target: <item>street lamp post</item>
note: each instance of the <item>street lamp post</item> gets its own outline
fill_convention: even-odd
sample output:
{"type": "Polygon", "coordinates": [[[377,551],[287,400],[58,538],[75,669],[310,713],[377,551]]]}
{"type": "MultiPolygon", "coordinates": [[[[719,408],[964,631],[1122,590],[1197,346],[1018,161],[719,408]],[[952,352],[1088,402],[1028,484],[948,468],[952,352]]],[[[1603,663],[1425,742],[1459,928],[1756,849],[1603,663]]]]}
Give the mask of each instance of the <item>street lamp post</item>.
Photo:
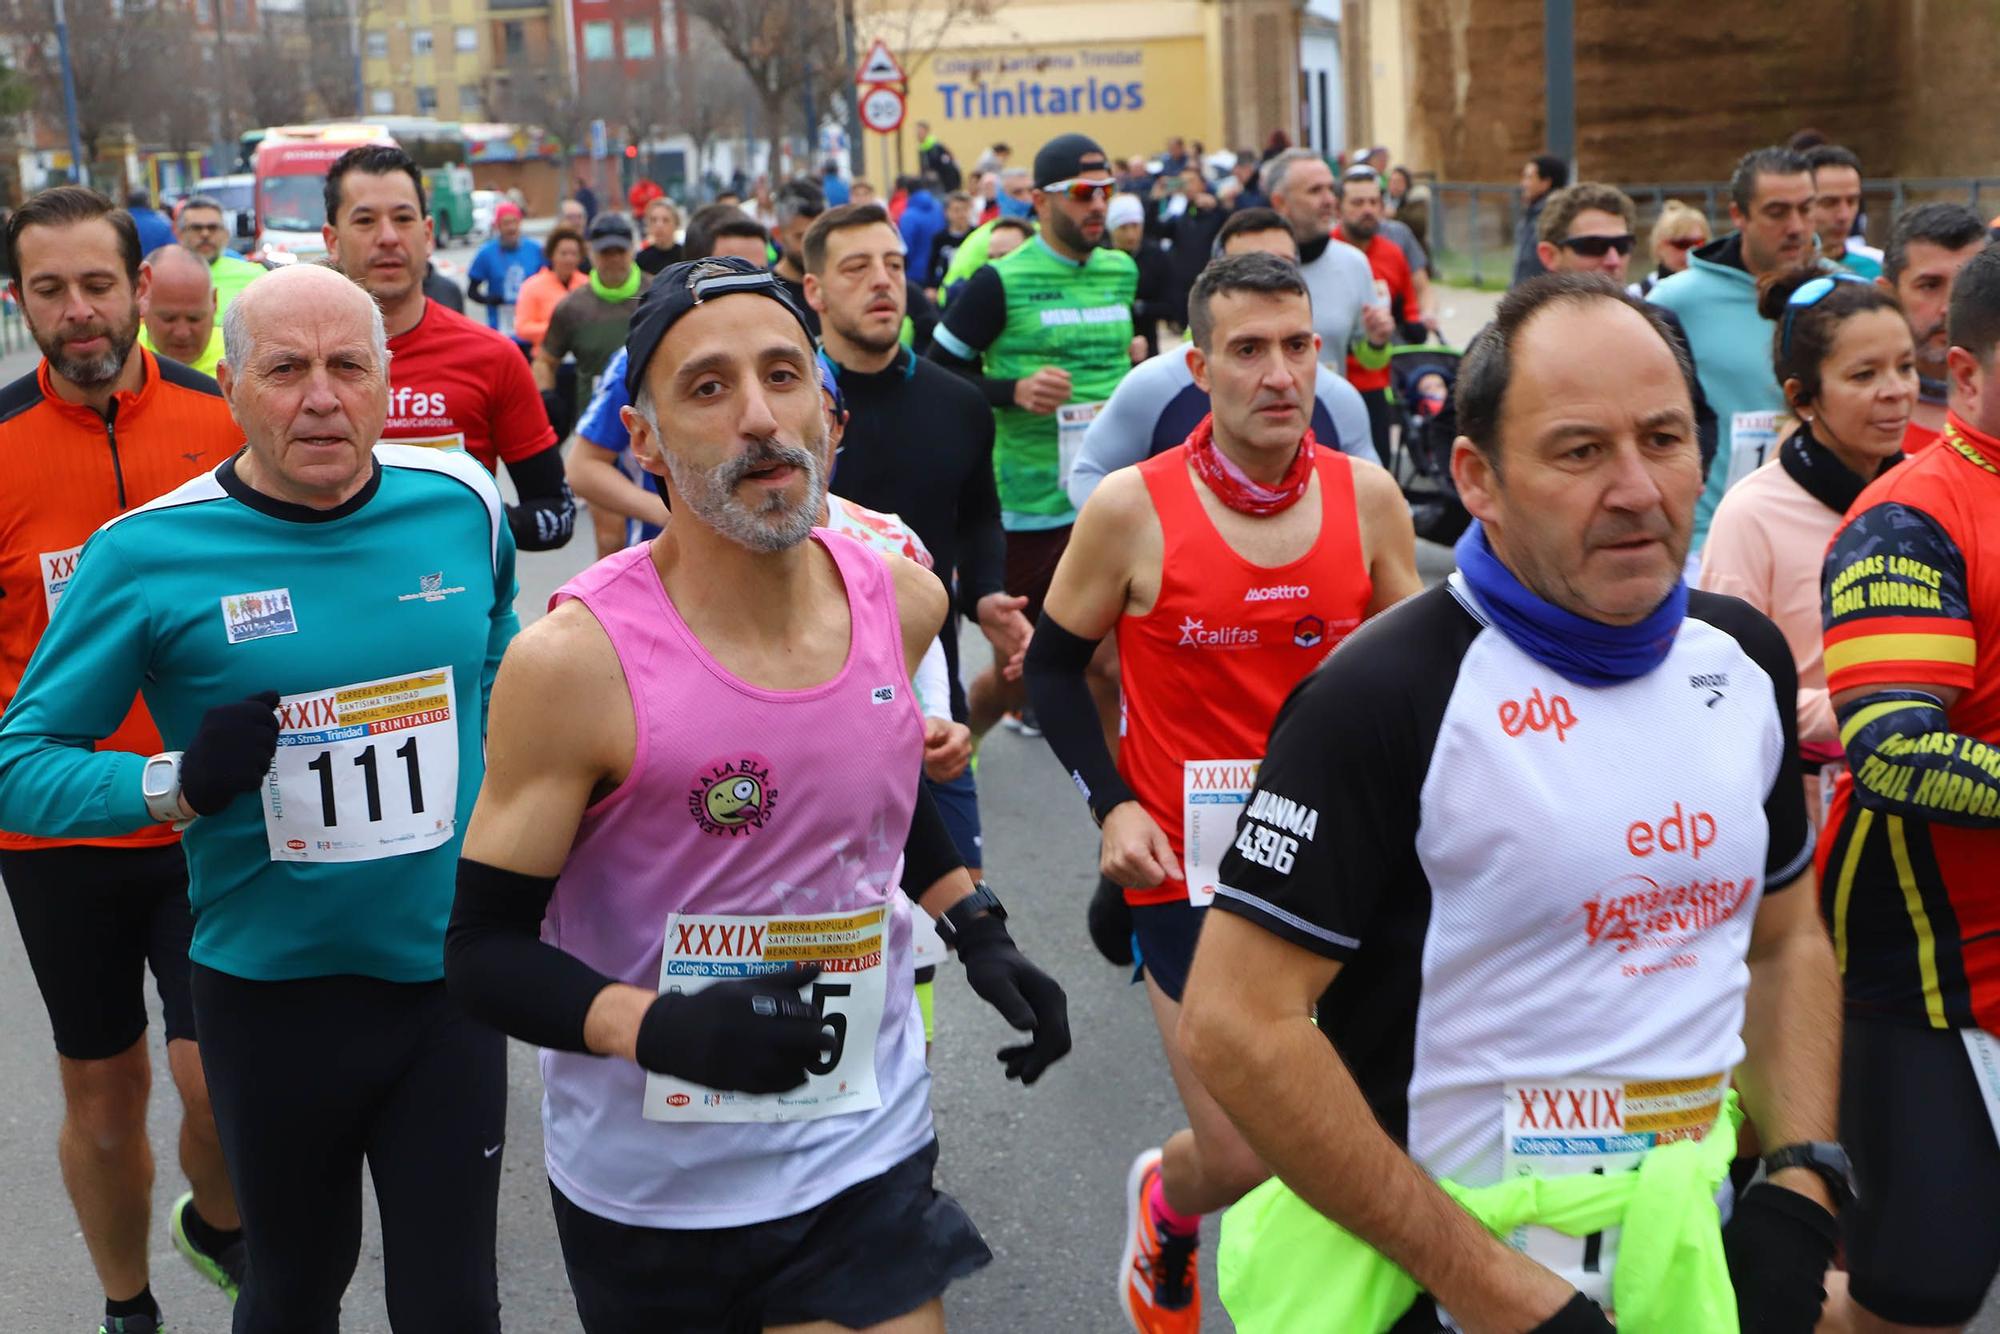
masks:
{"type": "Polygon", "coordinates": [[[87,165],[82,152],[74,81],[64,0],[53,0],[56,33],[58,41],[60,66],[73,182],[88,185],[87,165]]]}
{"type": "Polygon", "coordinates": [[[1574,0],[1545,0],[1545,75],[1546,151],[1574,171],[1576,153],[1574,51],[1574,0]]]}

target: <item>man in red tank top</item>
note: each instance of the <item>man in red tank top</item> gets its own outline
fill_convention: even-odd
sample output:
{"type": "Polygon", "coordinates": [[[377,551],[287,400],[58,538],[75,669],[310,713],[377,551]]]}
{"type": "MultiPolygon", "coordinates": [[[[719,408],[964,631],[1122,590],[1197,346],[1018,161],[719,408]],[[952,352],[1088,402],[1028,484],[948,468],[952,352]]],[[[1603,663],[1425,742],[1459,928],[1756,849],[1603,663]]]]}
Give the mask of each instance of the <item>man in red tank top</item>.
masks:
{"type": "Polygon", "coordinates": [[[1057,571],[1026,663],[1029,683],[1045,734],[1103,826],[1101,870],[1125,888],[1148,992],[1190,1126],[1136,1159],[1127,1183],[1128,1228],[1119,1281],[1122,1305],[1139,1334],[1194,1334],[1201,1306],[1194,1259],[1200,1215],[1225,1207],[1264,1179],[1268,1172],[1190,1071],[1177,1039],[1179,999],[1221,856],[1232,840],[1276,714],[1291,689],[1364,619],[1419,590],[1410,513],[1393,479],[1382,468],[1316,445],[1308,426],[1319,346],[1307,288],[1295,264],[1265,253],[1248,253],[1216,260],[1198,278],[1190,299],[1191,367],[1213,410],[1183,445],[1107,477],[1085,506],[1057,571]],[[1119,758],[1111,760],[1082,675],[1099,639],[1117,631],[1125,709],[1119,758]]]}

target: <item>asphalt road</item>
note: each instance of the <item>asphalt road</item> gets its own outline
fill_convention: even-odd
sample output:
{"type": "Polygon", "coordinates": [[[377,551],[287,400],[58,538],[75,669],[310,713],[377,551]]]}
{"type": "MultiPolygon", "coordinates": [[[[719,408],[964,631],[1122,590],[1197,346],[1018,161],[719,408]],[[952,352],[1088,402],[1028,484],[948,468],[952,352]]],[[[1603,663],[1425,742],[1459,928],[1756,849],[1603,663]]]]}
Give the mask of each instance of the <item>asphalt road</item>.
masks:
{"type": "MultiPolygon", "coordinates": [[[[1027,1334],[1122,1330],[1113,1277],[1123,1238],[1123,1182],[1131,1157],[1182,1124],[1144,997],[1090,948],[1082,926],[1083,906],[1094,882],[1095,832],[1045,745],[999,730],[983,746],[980,775],[989,874],[1012,909],[1016,937],[1068,988],[1076,1051],[1031,1090],[1007,1084],[992,1055],[1012,1034],[948,966],[939,976],[933,1102],[942,1149],[939,1184],[964,1202],[994,1251],[995,1263],[951,1291],[948,1310],[954,1334],[1027,1334]]],[[[95,1329],[100,1298],[53,1156],[61,1105],[45,1019],[10,913],[3,916],[0,955],[0,1068],[8,1071],[0,1111],[0,1328],[37,1334],[95,1329]]],[[[539,1080],[531,1050],[516,1044],[510,1055],[509,1137],[505,1148],[498,1258],[504,1322],[516,1334],[577,1334],[576,1321],[551,1220],[540,1151],[539,1080]]],[[[217,1334],[228,1329],[227,1304],[184,1266],[170,1247],[163,1208],[184,1187],[171,1157],[179,1115],[160,1049],[156,1008],[152,1039],[159,1087],[149,1122],[160,1155],[153,1285],[178,1334],[217,1334]]],[[[345,1328],[358,1334],[385,1334],[380,1243],[371,1202],[361,1260],[346,1301],[345,1328]]],[[[520,615],[533,620],[554,588],[588,562],[588,528],[565,551],[522,556],[520,615]]],[[[1427,547],[1420,562],[1429,581],[1450,569],[1448,552],[1427,547]]],[[[1212,1225],[1203,1261],[1203,1288],[1213,1293],[1212,1225]]],[[[1205,1331],[1233,1328],[1212,1299],[1205,1331]]],[[[1974,1329],[2000,1334],[2000,1320],[1990,1310],[1974,1329]]],[[[983,662],[983,645],[968,644],[968,663],[983,662]]],[[[470,251],[447,254],[461,269],[470,251]]]]}

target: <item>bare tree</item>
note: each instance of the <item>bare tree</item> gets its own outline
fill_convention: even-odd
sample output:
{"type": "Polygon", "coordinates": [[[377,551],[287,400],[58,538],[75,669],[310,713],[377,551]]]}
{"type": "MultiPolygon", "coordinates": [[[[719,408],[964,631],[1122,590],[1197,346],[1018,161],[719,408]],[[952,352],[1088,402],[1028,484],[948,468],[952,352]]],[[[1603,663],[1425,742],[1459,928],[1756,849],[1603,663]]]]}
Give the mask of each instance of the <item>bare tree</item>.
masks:
{"type": "MultiPolygon", "coordinates": [[[[120,5],[111,0],[67,0],[71,61],[76,99],[77,128],[86,156],[94,156],[98,143],[144,107],[143,91],[150,81],[155,41],[169,25],[157,11],[138,5],[120,5]]],[[[50,0],[25,0],[5,10],[9,36],[27,59],[22,71],[36,91],[36,109],[60,125],[65,115],[59,58],[55,42],[48,37],[54,30],[54,9],[50,0]]]]}
{"type": "Polygon", "coordinates": [[[687,0],[687,11],[704,24],[720,49],[746,73],[762,106],[761,127],[770,139],[773,177],[782,172],[783,126],[791,120],[790,105],[808,85],[829,89],[843,76],[839,8],[822,0],[687,0]]]}
{"type": "Polygon", "coordinates": [[[308,96],[312,85],[310,59],[276,27],[271,17],[267,15],[255,46],[244,52],[239,64],[252,122],[258,126],[294,124],[309,119],[308,96]]]}
{"type": "Polygon", "coordinates": [[[691,184],[699,188],[705,178],[711,145],[741,128],[741,112],[750,89],[746,72],[723,53],[710,32],[698,25],[690,31],[689,49],[680,67],[685,72],[678,125],[692,143],[695,159],[690,165],[691,184]]]}
{"type": "MultiPolygon", "coordinates": [[[[322,117],[353,115],[360,111],[361,90],[357,85],[357,65],[355,43],[355,19],[348,0],[306,0],[305,15],[309,54],[304,76],[322,117]]],[[[265,124],[283,123],[266,119],[265,124]]]]}
{"type": "MultiPolygon", "coordinates": [[[[911,79],[920,74],[963,22],[991,20],[1005,8],[1008,0],[883,0],[870,5],[866,14],[856,19],[860,41],[864,44],[877,37],[886,41],[911,79]]],[[[857,61],[864,52],[854,52],[857,61]]]]}

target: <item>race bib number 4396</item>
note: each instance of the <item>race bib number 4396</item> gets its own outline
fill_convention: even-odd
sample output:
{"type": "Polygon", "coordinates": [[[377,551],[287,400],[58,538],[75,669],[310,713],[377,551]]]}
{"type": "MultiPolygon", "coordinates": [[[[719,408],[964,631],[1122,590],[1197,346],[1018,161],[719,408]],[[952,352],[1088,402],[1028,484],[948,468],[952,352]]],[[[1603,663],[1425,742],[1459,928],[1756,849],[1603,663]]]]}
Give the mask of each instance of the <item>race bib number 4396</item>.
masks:
{"type": "Polygon", "coordinates": [[[888,985],[885,950],[889,908],[878,906],[844,913],[778,917],[675,914],[668,918],[660,979],[660,992],[692,993],[721,981],[750,977],[796,965],[819,964],[822,975],[799,993],[822,1018],[823,1046],[802,1087],[783,1094],[763,1095],[717,1090],[655,1073],[647,1076],[642,1116],[661,1122],[768,1122],[801,1121],[881,1107],[875,1056],[888,985]]]}
{"type": "Polygon", "coordinates": [[[282,698],[279,745],[261,794],[271,859],[278,861],[315,862],[366,861],[423,851],[447,842],[454,833],[459,757],[452,667],[444,667],[282,698]]]}

